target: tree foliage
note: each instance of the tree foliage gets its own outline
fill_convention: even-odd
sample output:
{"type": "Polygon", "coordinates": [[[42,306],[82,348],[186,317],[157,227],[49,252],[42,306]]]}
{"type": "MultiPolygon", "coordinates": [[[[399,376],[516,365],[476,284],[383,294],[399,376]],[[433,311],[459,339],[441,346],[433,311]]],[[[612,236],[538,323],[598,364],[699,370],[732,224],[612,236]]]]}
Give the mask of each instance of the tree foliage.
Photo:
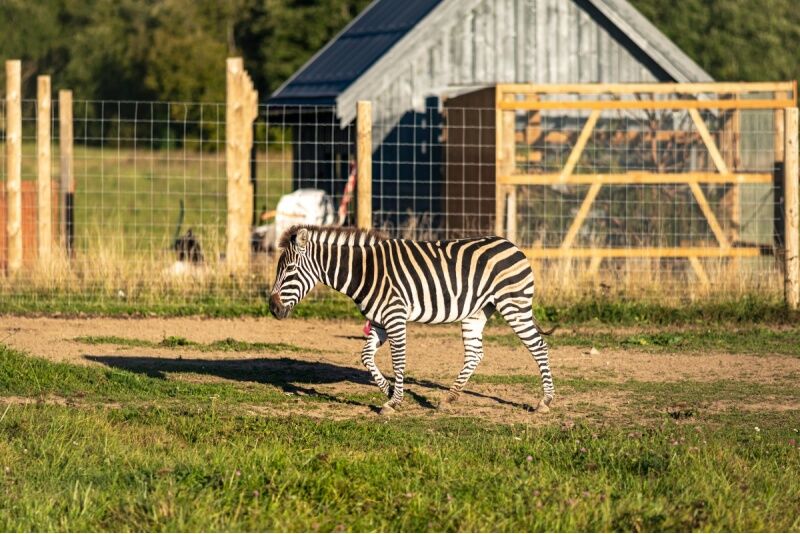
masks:
{"type": "MultiPolygon", "coordinates": [[[[27,94],[33,94],[36,74],[52,74],[55,88],[72,88],[77,98],[188,101],[222,101],[224,97],[224,59],[230,55],[242,55],[263,100],[363,8],[369,0],[145,0],[0,0],[0,56],[24,60],[23,76],[27,94]]],[[[673,3],[660,0],[631,0],[635,6],[717,80],[769,80],[797,78],[800,59],[800,13],[795,0],[682,0],[673,3]]]]}

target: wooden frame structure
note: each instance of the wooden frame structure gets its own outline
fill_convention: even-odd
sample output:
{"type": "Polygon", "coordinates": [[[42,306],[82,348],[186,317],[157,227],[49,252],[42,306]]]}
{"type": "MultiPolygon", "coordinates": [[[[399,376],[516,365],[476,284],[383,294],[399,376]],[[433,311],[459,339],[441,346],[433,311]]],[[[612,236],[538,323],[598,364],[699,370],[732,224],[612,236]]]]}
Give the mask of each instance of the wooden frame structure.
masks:
{"type": "Polygon", "coordinates": [[[22,129],[21,64],[20,60],[10,60],[5,62],[6,76],[6,181],[5,185],[6,205],[6,213],[7,271],[9,275],[14,275],[21,269],[23,260],[21,171],[22,159],[22,129]]]}
{"type": "Polygon", "coordinates": [[[253,142],[253,123],[258,115],[258,94],[249,75],[244,68],[242,58],[227,58],[226,67],[226,161],[227,195],[226,258],[231,271],[248,268],[250,260],[250,228],[252,216],[253,186],[251,179],[252,166],[250,161],[253,142]]]}
{"type": "Polygon", "coordinates": [[[661,258],[665,257],[686,258],[701,281],[708,284],[708,278],[698,257],[744,257],[761,255],[761,248],[752,246],[735,246],[724,232],[703,191],[700,184],[774,184],[773,173],[739,173],[726,161],[698,110],[729,110],[733,113],[746,109],[775,110],[776,124],[776,157],[783,159],[784,132],[783,121],[784,109],[797,109],[797,82],[770,82],[765,83],[611,84],[576,84],[554,85],[504,84],[496,86],[495,97],[496,151],[495,232],[514,241],[517,236],[516,207],[517,185],[586,185],[590,186],[559,247],[531,248],[524,250],[530,259],[565,258],[591,258],[589,272],[595,274],[603,258],[661,258]],[[718,243],[718,247],[575,248],[575,240],[603,185],[627,185],[631,184],[680,184],[687,185],[718,243]],[[636,171],[600,174],[575,174],[575,170],[603,111],[618,110],[683,110],[687,111],[716,171],[667,173],[636,171]],[[543,110],[568,110],[573,114],[582,111],[588,116],[573,145],[561,170],[556,173],[516,173],[515,113],[519,111],[538,112],[543,110]]]}

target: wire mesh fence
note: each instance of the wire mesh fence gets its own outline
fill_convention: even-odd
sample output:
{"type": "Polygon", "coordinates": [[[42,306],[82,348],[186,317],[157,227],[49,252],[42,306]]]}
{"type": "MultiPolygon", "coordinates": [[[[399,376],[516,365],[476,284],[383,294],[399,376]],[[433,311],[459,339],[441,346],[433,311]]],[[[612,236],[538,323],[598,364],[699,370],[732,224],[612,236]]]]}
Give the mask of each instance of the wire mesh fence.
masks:
{"type": "MultiPolygon", "coordinates": [[[[372,177],[357,177],[356,121],[345,122],[335,106],[258,106],[250,155],[252,204],[245,207],[250,221],[250,257],[246,270],[232,270],[226,257],[228,194],[226,104],[100,101],[72,101],[74,195],[69,222],[64,223],[65,195],[58,101],[51,109],[54,248],[59,251],[47,263],[36,258],[37,101],[22,101],[22,175],[24,266],[18,273],[0,279],[2,298],[21,306],[60,300],[177,305],[196,303],[260,302],[270,287],[284,215],[292,208],[286,196],[299,190],[315,196],[324,224],[356,225],[355,184],[359,178],[372,180],[372,225],[399,239],[447,239],[501,233],[519,245],[531,258],[540,294],[547,300],[603,294],[629,298],[686,300],[752,294],[778,298],[783,290],[783,174],[784,120],[781,108],[659,106],[581,108],[579,96],[572,107],[542,106],[556,97],[499,99],[494,87],[405,110],[375,109],[372,119],[372,177]],[[71,248],[65,241],[71,229],[71,248]]],[[[6,142],[5,104],[0,107],[0,140],[6,142]]],[[[7,246],[0,240],[0,263],[6,268],[7,246]]],[[[0,175],[6,180],[6,151],[0,155],[0,175]]],[[[0,203],[0,214],[5,222],[5,192],[0,203]]],[[[323,290],[316,298],[330,298],[323,290]]]]}
{"type": "MultiPolygon", "coordinates": [[[[301,113],[282,108],[259,106],[251,158],[254,195],[252,205],[252,266],[245,272],[231,272],[226,263],[226,237],[227,187],[225,141],[225,104],[97,101],[73,100],[74,149],[72,162],[75,187],[71,218],[72,247],[65,245],[66,228],[60,220],[66,203],[62,197],[58,102],[53,102],[52,119],[53,214],[57,254],[48,262],[36,261],[36,198],[37,163],[36,144],[36,101],[23,100],[22,166],[24,266],[16,275],[2,278],[2,296],[23,304],[38,300],[99,301],[171,304],[211,301],[255,301],[262,298],[270,283],[275,251],[274,212],[280,198],[299,187],[333,191],[348,179],[349,163],[340,150],[351,142],[321,134],[301,138],[300,129],[310,120],[320,129],[327,122],[329,132],[340,129],[329,108],[307,108],[301,113]]],[[[7,249],[3,239],[0,260],[6,271],[7,249]]],[[[5,196],[1,197],[0,210],[5,224],[5,196]]],[[[5,155],[3,151],[2,175],[5,186],[5,155]]]]}

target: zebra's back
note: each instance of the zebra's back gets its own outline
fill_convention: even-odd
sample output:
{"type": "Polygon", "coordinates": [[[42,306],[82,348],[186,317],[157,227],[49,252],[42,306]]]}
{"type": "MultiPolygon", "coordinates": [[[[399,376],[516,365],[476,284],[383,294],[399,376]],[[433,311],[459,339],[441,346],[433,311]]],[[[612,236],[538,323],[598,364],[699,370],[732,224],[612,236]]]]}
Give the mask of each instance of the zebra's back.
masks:
{"type": "Polygon", "coordinates": [[[529,262],[520,249],[504,238],[492,236],[487,237],[434,241],[417,241],[394,239],[381,242],[379,246],[380,252],[379,268],[385,268],[387,281],[393,289],[393,293],[402,300],[408,311],[408,320],[426,323],[442,323],[462,320],[489,305],[494,304],[501,298],[514,297],[531,299],[533,294],[533,277],[529,262]]]}

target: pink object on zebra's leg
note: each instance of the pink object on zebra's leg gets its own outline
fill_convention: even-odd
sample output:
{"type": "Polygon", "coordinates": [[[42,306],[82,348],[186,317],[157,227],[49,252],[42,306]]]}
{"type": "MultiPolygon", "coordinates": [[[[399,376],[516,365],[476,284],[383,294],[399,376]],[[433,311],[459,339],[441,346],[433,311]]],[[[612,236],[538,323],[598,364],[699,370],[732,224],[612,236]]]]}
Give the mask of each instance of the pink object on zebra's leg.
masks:
{"type": "Polygon", "coordinates": [[[363,332],[365,336],[369,336],[371,329],[371,325],[369,320],[367,320],[363,328],[363,332]]]}

